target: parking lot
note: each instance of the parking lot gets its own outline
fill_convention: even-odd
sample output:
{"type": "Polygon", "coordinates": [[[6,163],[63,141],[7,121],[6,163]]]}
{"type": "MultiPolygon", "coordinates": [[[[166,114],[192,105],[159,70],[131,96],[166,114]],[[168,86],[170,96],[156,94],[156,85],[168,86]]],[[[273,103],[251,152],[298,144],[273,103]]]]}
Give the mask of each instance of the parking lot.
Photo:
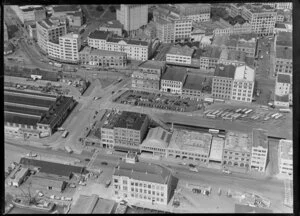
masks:
{"type": "Polygon", "coordinates": [[[114,100],[114,102],[125,104],[128,104],[138,106],[154,108],[163,109],[182,112],[186,112],[200,110],[202,107],[202,102],[197,100],[192,100],[188,98],[184,98],[180,96],[164,95],[160,93],[158,94],[140,91],[132,90],[128,90],[114,100]]]}

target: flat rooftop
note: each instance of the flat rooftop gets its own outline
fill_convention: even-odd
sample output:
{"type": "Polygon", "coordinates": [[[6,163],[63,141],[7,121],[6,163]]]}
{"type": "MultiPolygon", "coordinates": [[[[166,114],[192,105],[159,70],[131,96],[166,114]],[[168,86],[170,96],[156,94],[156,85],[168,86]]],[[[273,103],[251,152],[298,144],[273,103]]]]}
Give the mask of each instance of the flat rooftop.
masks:
{"type": "Polygon", "coordinates": [[[205,47],[202,51],[201,56],[200,54],[200,58],[203,57],[211,58],[215,58],[219,59],[221,54],[221,48],[212,46],[208,46],[210,47],[205,47]]]}
{"type": "Polygon", "coordinates": [[[10,89],[4,88],[4,92],[7,93],[16,93],[24,95],[40,96],[55,98],[58,96],[55,95],[47,94],[36,92],[30,92],[19,90],[10,89]]]}
{"type": "Polygon", "coordinates": [[[251,152],[252,142],[252,137],[250,134],[237,132],[227,132],[225,142],[224,149],[227,150],[239,152],[247,152],[245,153],[251,152]]]}
{"type": "Polygon", "coordinates": [[[276,37],[276,45],[279,46],[286,46],[291,47],[293,46],[292,37],[293,39],[292,32],[279,32],[276,37]]]}
{"type": "Polygon", "coordinates": [[[92,194],[94,195],[89,196],[81,194],[80,194],[78,199],[77,199],[76,203],[74,203],[71,207],[70,214],[91,214],[95,206],[98,201],[99,198],[98,195],[92,194]]]}
{"type": "Polygon", "coordinates": [[[142,146],[148,146],[156,148],[160,148],[164,149],[167,148],[171,139],[172,135],[171,133],[160,127],[155,127],[157,128],[151,128],[148,133],[147,136],[141,145],[142,146]]]}
{"type": "Polygon", "coordinates": [[[4,102],[11,103],[27,105],[41,107],[48,108],[55,102],[52,100],[48,100],[36,98],[21,96],[14,95],[10,95],[6,94],[5,96],[4,94],[4,102]]]}
{"type": "Polygon", "coordinates": [[[79,37],[79,35],[77,34],[73,34],[75,33],[72,32],[68,33],[62,36],[59,37],[63,38],[74,39],[78,39],[79,37]]]}
{"type": "Polygon", "coordinates": [[[260,146],[266,149],[268,149],[268,138],[267,131],[262,129],[253,129],[252,135],[253,137],[253,147],[256,147],[260,146]]]}
{"type": "Polygon", "coordinates": [[[276,58],[283,59],[292,59],[293,56],[292,47],[276,46],[276,58]]]}
{"type": "Polygon", "coordinates": [[[185,82],[183,86],[183,89],[188,89],[197,90],[201,91],[203,87],[203,82],[205,82],[205,77],[199,75],[193,74],[188,74],[185,82]]]}
{"type": "Polygon", "coordinates": [[[154,164],[142,162],[136,162],[135,164],[127,163],[123,161],[117,165],[117,166],[114,170],[114,171],[113,175],[118,176],[126,176],[131,179],[142,181],[151,182],[161,184],[167,184],[171,177],[171,173],[169,170],[162,166],[154,164]]]}
{"type": "Polygon", "coordinates": [[[291,75],[287,74],[279,73],[277,75],[277,82],[281,83],[285,83],[290,84],[291,82],[291,75]]]}
{"type": "Polygon", "coordinates": [[[143,46],[147,46],[149,45],[147,41],[136,40],[134,39],[128,39],[120,38],[114,37],[116,38],[109,38],[108,37],[107,42],[117,43],[126,45],[127,44],[134,45],[143,46]]]}
{"type": "Polygon", "coordinates": [[[5,112],[4,115],[4,121],[7,122],[19,124],[22,124],[36,126],[40,119],[40,117],[27,116],[15,114],[13,114],[5,112]]]}
{"type": "Polygon", "coordinates": [[[138,65],[138,67],[143,68],[157,69],[161,69],[165,66],[165,62],[163,61],[145,60],[147,61],[145,61],[138,65]]]}
{"type": "Polygon", "coordinates": [[[115,201],[106,199],[99,198],[94,208],[92,213],[95,214],[108,214],[112,213],[113,208],[115,204],[115,201]]]}
{"type": "Polygon", "coordinates": [[[95,31],[90,33],[88,37],[92,39],[98,39],[107,40],[109,36],[111,33],[106,31],[103,31],[97,30],[95,31]]]}
{"type": "Polygon", "coordinates": [[[54,6],[53,9],[54,12],[64,12],[77,11],[81,10],[80,6],[78,5],[56,5],[58,6],[54,6]]]}
{"type": "Polygon", "coordinates": [[[255,75],[254,69],[250,68],[251,67],[244,65],[246,66],[238,66],[236,69],[234,79],[237,80],[253,81],[254,83],[255,75]]]}
{"type": "Polygon", "coordinates": [[[217,64],[214,74],[214,76],[218,77],[233,78],[234,78],[235,74],[236,67],[232,65],[227,65],[219,64],[218,66],[217,64]]]}
{"type": "Polygon", "coordinates": [[[8,105],[4,105],[4,111],[6,112],[10,112],[24,114],[39,116],[39,117],[43,114],[47,112],[46,110],[30,108],[26,107],[18,106],[8,105]]]}
{"type": "Polygon", "coordinates": [[[211,148],[210,153],[209,160],[220,161],[222,161],[223,150],[224,146],[224,139],[223,139],[219,137],[213,137],[212,140],[211,148]]]}
{"type": "Polygon", "coordinates": [[[165,72],[162,76],[161,80],[168,80],[175,81],[184,82],[185,77],[187,73],[186,70],[186,69],[175,67],[168,67],[165,72]]]}
{"type": "Polygon", "coordinates": [[[92,55],[105,56],[126,56],[126,53],[122,52],[112,51],[106,50],[102,50],[94,48],[87,46],[83,48],[79,53],[84,53],[92,55]]]}
{"type": "Polygon", "coordinates": [[[187,46],[183,46],[183,47],[179,45],[178,45],[171,47],[171,48],[166,55],[170,54],[173,55],[180,55],[185,56],[192,57],[193,53],[194,53],[194,49],[190,48],[187,46]]]}
{"type": "Polygon", "coordinates": [[[51,18],[47,18],[43,20],[36,22],[44,28],[46,29],[50,29],[56,27],[64,26],[67,25],[63,22],[60,22],[62,21],[58,18],[52,17],[51,18]]]}
{"type": "Polygon", "coordinates": [[[27,12],[37,10],[43,10],[45,9],[41,6],[29,6],[25,8],[24,7],[20,7],[20,8],[23,12],[27,12]]]}
{"type": "Polygon", "coordinates": [[[173,132],[169,147],[169,149],[177,149],[183,151],[188,151],[196,153],[201,154],[209,155],[210,147],[211,145],[212,135],[208,133],[204,133],[193,131],[183,130],[179,130],[177,129],[173,132]]]}
{"type": "Polygon", "coordinates": [[[293,141],[291,140],[280,140],[279,144],[280,158],[283,159],[289,160],[293,160],[293,141]]]}
{"type": "Polygon", "coordinates": [[[111,28],[122,28],[122,24],[117,20],[112,20],[110,21],[109,21],[101,25],[100,28],[102,27],[111,28]]]}
{"type": "Polygon", "coordinates": [[[233,50],[223,49],[221,53],[220,58],[221,59],[232,61],[236,61],[245,62],[246,57],[246,53],[238,50],[233,50]]]}
{"type": "Polygon", "coordinates": [[[121,113],[118,113],[110,110],[109,112],[107,109],[108,112],[105,117],[104,121],[104,125],[103,123],[102,128],[111,129],[113,129],[117,122],[120,117],[121,113]]]}
{"type": "Polygon", "coordinates": [[[116,122],[114,127],[121,128],[125,128],[135,130],[141,130],[141,128],[147,117],[145,114],[138,113],[132,112],[123,111],[116,122]]]}
{"type": "Polygon", "coordinates": [[[287,102],[285,103],[289,102],[289,95],[287,94],[288,95],[278,96],[280,95],[275,95],[275,101],[283,102],[287,102]]]}

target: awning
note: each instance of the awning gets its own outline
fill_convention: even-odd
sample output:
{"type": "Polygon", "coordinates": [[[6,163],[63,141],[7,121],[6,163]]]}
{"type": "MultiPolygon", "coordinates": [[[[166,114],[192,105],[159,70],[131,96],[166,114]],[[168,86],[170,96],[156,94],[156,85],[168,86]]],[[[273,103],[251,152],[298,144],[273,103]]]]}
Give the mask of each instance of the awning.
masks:
{"type": "Polygon", "coordinates": [[[128,151],[135,152],[139,152],[141,151],[137,148],[131,148],[123,146],[114,146],[114,150],[119,151],[123,151],[130,152],[128,151]]]}

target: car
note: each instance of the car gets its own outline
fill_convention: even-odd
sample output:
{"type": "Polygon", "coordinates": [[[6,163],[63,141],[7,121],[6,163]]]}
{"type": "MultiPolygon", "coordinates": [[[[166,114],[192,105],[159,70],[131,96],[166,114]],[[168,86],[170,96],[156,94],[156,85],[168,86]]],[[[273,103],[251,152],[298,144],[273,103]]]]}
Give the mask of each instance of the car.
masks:
{"type": "Polygon", "coordinates": [[[193,164],[189,164],[189,167],[193,168],[197,167],[193,164]]]}
{"type": "Polygon", "coordinates": [[[68,185],[70,186],[68,187],[72,188],[76,188],[76,185],[73,183],[72,183],[68,185]]]}
{"type": "Polygon", "coordinates": [[[80,142],[82,142],[83,139],[81,137],[77,140],[80,142]]]}
{"type": "Polygon", "coordinates": [[[43,197],[45,195],[41,192],[39,192],[38,195],[39,197],[43,197]]]}
{"type": "Polygon", "coordinates": [[[25,155],[28,157],[37,157],[37,154],[33,153],[29,153],[25,155]]]}
{"type": "Polygon", "coordinates": [[[126,203],[126,201],[124,200],[122,200],[118,203],[121,205],[125,205],[126,203]]]}
{"type": "Polygon", "coordinates": [[[197,168],[190,168],[189,170],[193,172],[199,172],[197,168]]]}
{"type": "Polygon", "coordinates": [[[226,174],[232,174],[232,172],[227,169],[223,169],[222,172],[226,174]]]}
{"type": "Polygon", "coordinates": [[[85,161],[89,162],[91,160],[89,158],[85,158],[85,161]]]}
{"type": "Polygon", "coordinates": [[[102,160],[101,165],[108,165],[108,163],[104,161],[103,162],[102,160]]]}
{"type": "Polygon", "coordinates": [[[80,180],[79,185],[86,186],[86,183],[82,181],[81,182],[80,180]]]}

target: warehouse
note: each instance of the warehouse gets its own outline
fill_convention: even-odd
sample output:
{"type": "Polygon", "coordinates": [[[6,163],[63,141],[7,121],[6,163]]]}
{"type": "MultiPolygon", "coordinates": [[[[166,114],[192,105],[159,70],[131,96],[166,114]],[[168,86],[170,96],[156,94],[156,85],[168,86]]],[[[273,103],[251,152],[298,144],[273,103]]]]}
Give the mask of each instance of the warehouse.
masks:
{"type": "Polygon", "coordinates": [[[49,178],[46,178],[41,176],[35,175],[36,176],[32,176],[31,180],[31,184],[35,185],[35,187],[39,187],[41,191],[47,190],[51,190],[59,192],[63,192],[63,191],[66,187],[67,183],[66,181],[49,178]]]}
{"type": "Polygon", "coordinates": [[[21,170],[16,173],[15,174],[15,178],[11,179],[8,180],[10,180],[9,183],[11,185],[17,187],[19,187],[25,179],[25,178],[28,174],[29,171],[28,168],[21,168],[21,170]]]}
{"type": "Polygon", "coordinates": [[[61,125],[63,121],[73,108],[75,105],[75,100],[71,97],[58,96],[46,94],[17,90],[5,89],[4,92],[4,103],[5,125],[5,134],[20,137],[28,138],[30,137],[39,138],[42,133],[49,135],[53,134],[53,130],[61,125]]]}

